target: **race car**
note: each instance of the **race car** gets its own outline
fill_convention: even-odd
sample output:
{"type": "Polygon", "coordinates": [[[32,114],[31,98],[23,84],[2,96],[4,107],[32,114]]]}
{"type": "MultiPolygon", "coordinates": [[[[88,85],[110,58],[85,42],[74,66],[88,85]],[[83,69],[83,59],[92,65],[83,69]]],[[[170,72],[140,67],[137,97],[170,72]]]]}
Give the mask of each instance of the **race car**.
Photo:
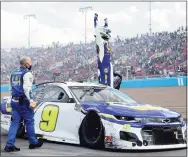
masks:
{"type": "MultiPolygon", "coordinates": [[[[93,148],[127,149],[138,150],[163,149],[186,148],[187,139],[186,124],[179,113],[161,107],[148,104],[141,104],[134,100],[126,94],[121,92],[118,90],[108,86],[95,83],[63,82],[46,82],[35,86],[33,90],[33,96],[36,103],[35,112],[35,128],[36,134],[44,139],[51,141],[55,141],[74,144],[78,144],[93,148]]],[[[8,131],[11,121],[11,113],[10,98],[6,96],[1,104],[1,127],[8,131]]],[[[23,121],[22,124],[18,131],[18,136],[24,136],[26,132],[23,121]]]]}

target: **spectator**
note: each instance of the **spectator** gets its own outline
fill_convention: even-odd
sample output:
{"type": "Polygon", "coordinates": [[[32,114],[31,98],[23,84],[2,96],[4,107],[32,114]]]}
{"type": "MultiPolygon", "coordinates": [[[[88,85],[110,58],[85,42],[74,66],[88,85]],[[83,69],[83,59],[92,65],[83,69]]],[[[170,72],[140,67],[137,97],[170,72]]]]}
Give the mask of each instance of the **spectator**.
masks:
{"type": "MultiPolygon", "coordinates": [[[[180,68],[180,65],[186,65],[187,60],[186,45],[186,30],[183,26],[172,32],[153,32],[151,36],[144,34],[138,35],[133,38],[123,38],[119,36],[112,42],[110,44],[113,55],[113,59],[116,64],[115,69],[123,72],[125,78],[127,74],[126,69],[127,66],[134,67],[134,68],[130,70],[130,77],[134,77],[138,78],[143,77],[165,76],[167,72],[177,73],[176,67],[180,68]],[[164,73],[163,68],[166,72],[164,73]]],[[[94,78],[95,75],[97,75],[96,52],[96,47],[94,42],[86,44],[74,44],[71,42],[66,45],[62,45],[58,42],[53,42],[52,46],[33,47],[29,49],[23,48],[12,48],[9,52],[5,50],[1,49],[1,59],[2,63],[1,69],[2,73],[1,78],[2,81],[7,81],[11,72],[18,67],[18,60],[19,56],[24,55],[28,55],[32,56],[33,64],[33,71],[36,78],[36,82],[46,80],[52,80],[54,73],[60,73],[57,79],[66,81],[70,78],[74,81],[82,79],[94,78]],[[12,64],[7,64],[10,58],[12,64]],[[87,71],[92,68],[92,73],[87,71]]],[[[181,67],[180,73],[185,76],[186,69],[181,67]]]]}

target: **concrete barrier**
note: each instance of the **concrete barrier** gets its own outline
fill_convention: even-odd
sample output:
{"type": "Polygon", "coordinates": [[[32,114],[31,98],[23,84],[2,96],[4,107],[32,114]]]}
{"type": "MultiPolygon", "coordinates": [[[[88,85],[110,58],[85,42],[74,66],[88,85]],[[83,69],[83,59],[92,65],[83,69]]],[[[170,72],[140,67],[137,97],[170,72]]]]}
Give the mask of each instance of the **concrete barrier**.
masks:
{"type": "Polygon", "coordinates": [[[1,86],[1,92],[8,92],[9,90],[9,85],[8,84],[4,84],[2,85],[1,86]]]}
{"type": "Polygon", "coordinates": [[[160,78],[148,78],[144,79],[128,80],[124,80],[122,81],[121,88],[140,88],[157,87],[171,87],[182,86],[186,86],[187,84],[187,77],[185,76],[181,76],[183,77],[176,77],[160,78]]]}

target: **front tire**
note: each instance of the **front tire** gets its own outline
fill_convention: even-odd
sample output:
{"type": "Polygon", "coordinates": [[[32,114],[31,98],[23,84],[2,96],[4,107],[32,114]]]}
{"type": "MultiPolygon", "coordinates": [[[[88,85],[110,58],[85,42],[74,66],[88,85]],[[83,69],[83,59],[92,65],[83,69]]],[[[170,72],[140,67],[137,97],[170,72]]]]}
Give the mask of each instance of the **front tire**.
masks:
{"type": "Polygon", "coordinates": [[[87,114],[82,123],[80,129],[80,141],[81,145],[89,147],[95,149],[95,148],[99,149],[103,149],[104,147],[104,128],[101,120],[99,116],[96,112],[91,111],[91,112],[87,114]]]}

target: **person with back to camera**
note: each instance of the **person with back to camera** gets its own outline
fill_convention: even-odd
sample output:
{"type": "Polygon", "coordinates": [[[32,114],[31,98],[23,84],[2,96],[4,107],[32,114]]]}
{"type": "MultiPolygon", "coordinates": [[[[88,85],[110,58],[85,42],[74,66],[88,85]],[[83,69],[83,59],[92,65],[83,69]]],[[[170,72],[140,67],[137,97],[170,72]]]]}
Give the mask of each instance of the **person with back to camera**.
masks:
{"type": "Polygon", "coordinates": [[[20,68],[13,72],[10,77],[11,95],[12,118],[11,124],[9,129],[7,141],[4,150],[8,152],[16,151],[20,151],[20,148],[15,147],[15,145],[14,145],[17,132],[18,128],[19,128],[21,119],[25,120],[24,121],[24,124],[26,127],[29,143],[29,149],[33,149],[41,147],[43,144],[43,140],[41,139],[37,139],[36,134],[35,136],[34,121],[34,109],[35,105],[32,99],[32,92],[33,76],[30,70],[31,70],[32,65],[31,64],[31,58],[29,57],[22,57],[20,60],[20,68]]]}

